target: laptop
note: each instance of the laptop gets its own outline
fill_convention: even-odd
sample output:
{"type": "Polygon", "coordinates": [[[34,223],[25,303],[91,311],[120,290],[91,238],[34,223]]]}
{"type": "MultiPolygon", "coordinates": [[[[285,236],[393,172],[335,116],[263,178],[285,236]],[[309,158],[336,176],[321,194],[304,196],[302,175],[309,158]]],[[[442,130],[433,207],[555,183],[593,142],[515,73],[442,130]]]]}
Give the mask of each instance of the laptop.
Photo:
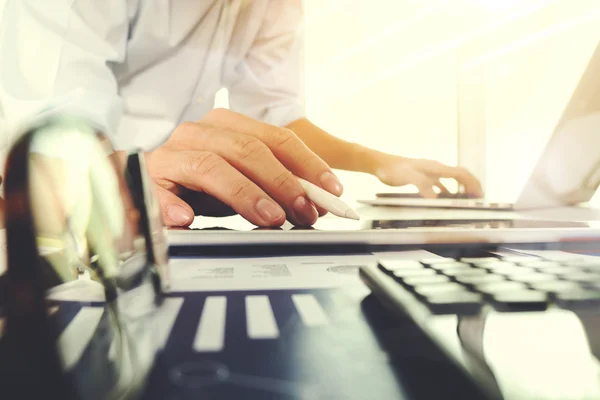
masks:
{"type": "Polygon", "coordinates": [[[600,78],[600,44],[595,50],[559,121],[555,127],[552,135],[527,182],[515,203],[499,203],[489,202],[483,199],[467,199],[460,196],[446,196],[436,199],[423,199],[411,194],[389,193],[379,193],[375,199],[360,200],[363,204],[389,206],[454,208],[471,209],[517,210],[540,209],[576,205],[588,202],[592,198],[600,184],[600,78]]]}

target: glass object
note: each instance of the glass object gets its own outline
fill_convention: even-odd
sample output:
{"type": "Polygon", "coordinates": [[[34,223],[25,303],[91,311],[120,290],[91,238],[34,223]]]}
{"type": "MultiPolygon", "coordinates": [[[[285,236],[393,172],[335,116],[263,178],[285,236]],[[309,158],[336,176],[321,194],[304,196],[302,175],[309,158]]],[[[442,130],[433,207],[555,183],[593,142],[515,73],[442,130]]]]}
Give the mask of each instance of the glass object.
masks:
{"type": "Polygon", "coordinates": [[[8,269],[3,279],[0,309],[6,320],[0,336],[0,388],[20,394],[18,398],[105,399],[134,398],[142,391],[161,341],[151,327],[160,308],[167,283],[167,249],[157,203],[154,198],[141,153],[126,154],[114,152],[108,139],[97,129],[86,121],[66,116],[51,116],[32,124],[11,149],[5,174],[6,228],[8,252],[8,269]],[[69,318],[69,327],[63,328],[69,318]]]}

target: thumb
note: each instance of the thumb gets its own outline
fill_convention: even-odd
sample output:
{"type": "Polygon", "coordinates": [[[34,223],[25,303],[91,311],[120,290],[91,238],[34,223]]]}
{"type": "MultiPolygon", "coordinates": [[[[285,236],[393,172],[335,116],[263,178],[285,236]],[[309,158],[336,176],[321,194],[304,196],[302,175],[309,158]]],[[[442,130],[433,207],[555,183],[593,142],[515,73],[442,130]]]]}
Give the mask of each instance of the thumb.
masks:
{"type": "Polygon", "coordinates": [[[189,205],[174,194],[166,189],[159,186],[155,187],[157,197],[160,204],[163,223],[167,226],[178,227],[185,227],[190,225],[193,221],[194,217],[194,213],[192,209],[189,205]]]}

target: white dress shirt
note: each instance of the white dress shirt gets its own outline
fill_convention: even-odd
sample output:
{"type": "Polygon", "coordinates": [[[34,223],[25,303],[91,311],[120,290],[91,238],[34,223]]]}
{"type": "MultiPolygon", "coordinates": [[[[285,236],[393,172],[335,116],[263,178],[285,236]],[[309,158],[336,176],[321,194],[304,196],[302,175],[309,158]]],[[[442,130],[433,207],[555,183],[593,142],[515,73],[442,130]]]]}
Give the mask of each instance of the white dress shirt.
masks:
{"type": "Polygon", "coordinates": [[[300,64],[302,0],[4,0],[5,4],[0,25],[0,134],[4,136],[4,150],[15,139],[12,127],[47,107],[69,109],[89,117],[107,131],[119,149],[134,148],[151,149],[164,142],[179,123],[199,119],[213,108],[215,92],[224,87],[229,90],[230,109],[263,121],[282,126],[304,116],[300,64]]]}

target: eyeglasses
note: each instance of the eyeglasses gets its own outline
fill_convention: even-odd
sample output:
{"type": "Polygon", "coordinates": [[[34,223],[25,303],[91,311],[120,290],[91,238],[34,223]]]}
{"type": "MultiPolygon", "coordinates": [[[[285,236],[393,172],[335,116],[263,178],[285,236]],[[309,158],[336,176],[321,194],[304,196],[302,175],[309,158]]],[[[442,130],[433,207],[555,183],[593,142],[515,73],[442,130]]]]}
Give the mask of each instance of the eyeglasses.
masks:
{"type": "Polygon", "coordinates": [[[158,204],[154,196],[141,152],[127,154],[115,152],[102,132],[86,121],[75,117],[49,116],[32,124],[14,145],[9,153],[4,180],[8,268],[0,286],[0,313],[4,314],[4,328],[0,333],[0,387],[3,393],[16,393],[19,398],[104,399],[132,398],[142,390],[159,346],[151,325],[161,304],[168,284],[167,247],[158,204]],[[83,332],[64,324],[69,318],[78,319],[83,332]]]}

